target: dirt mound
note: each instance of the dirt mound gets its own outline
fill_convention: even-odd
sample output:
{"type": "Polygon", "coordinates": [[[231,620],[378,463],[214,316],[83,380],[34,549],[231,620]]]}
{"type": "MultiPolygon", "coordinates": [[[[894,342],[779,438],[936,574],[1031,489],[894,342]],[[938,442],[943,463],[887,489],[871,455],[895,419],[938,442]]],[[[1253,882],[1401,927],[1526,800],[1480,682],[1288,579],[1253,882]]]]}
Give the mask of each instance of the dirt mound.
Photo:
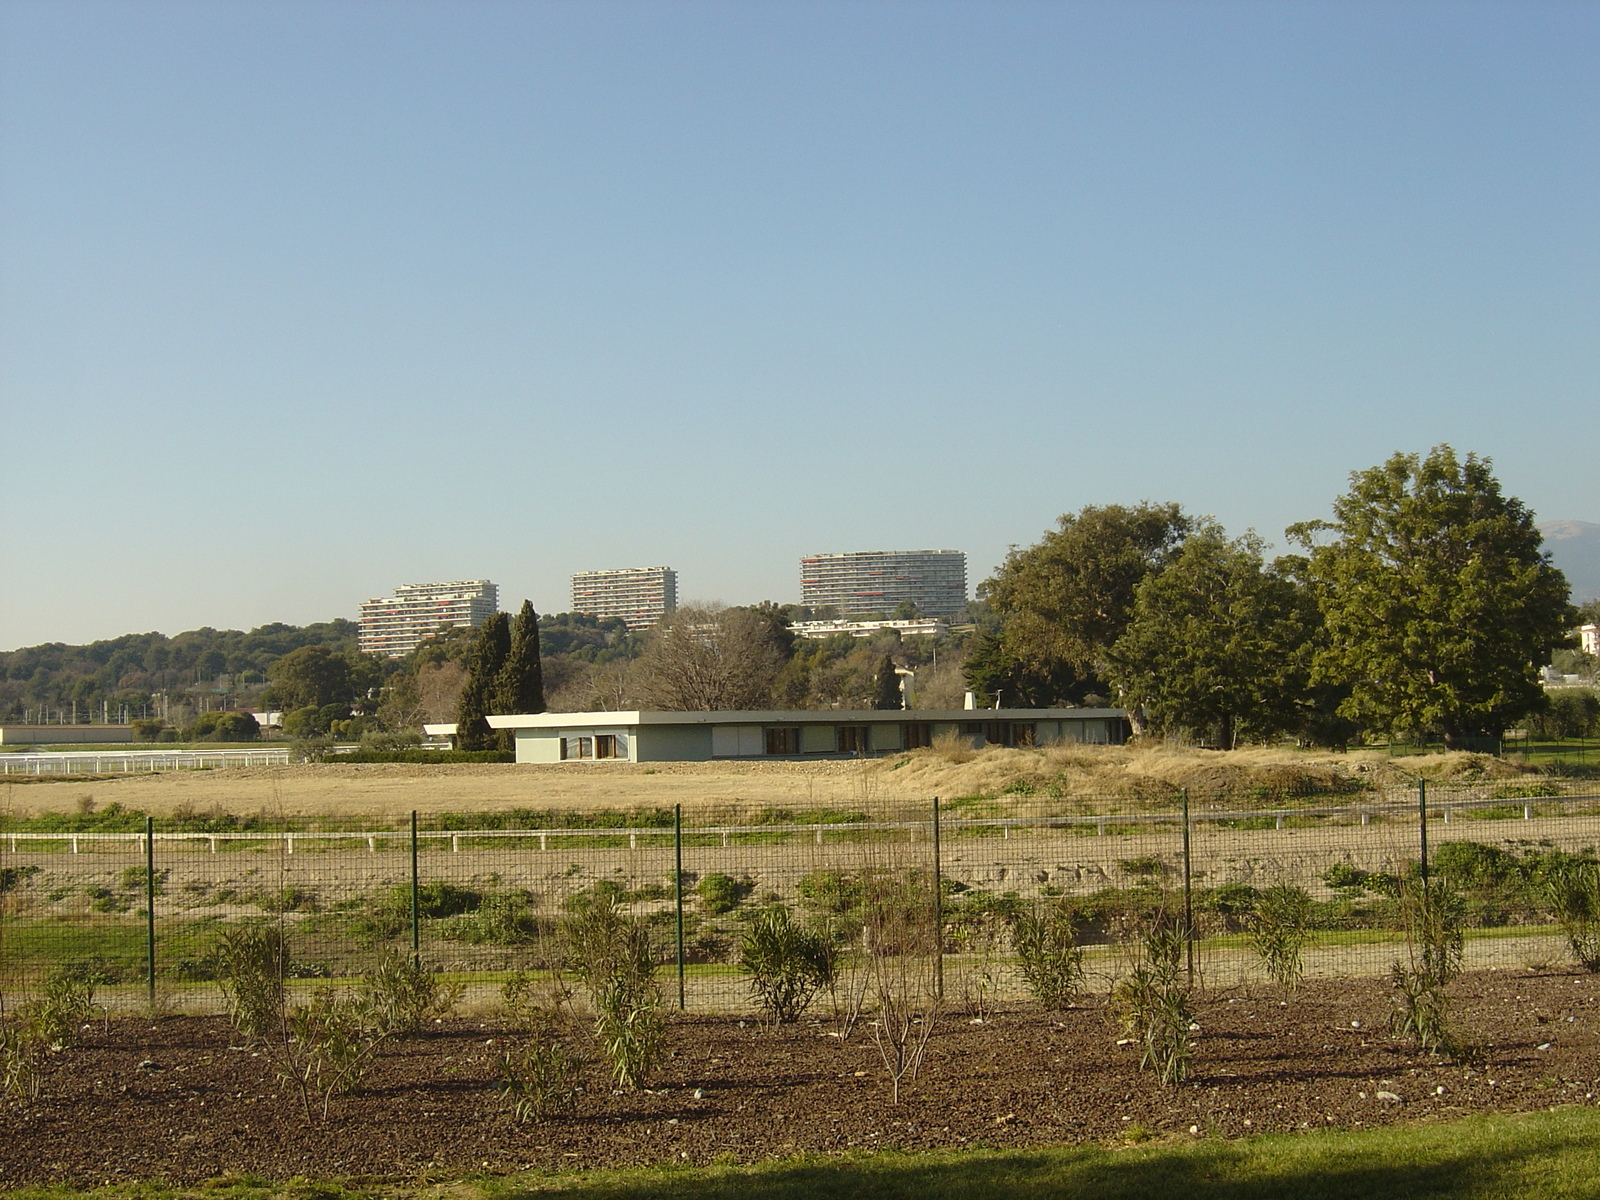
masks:
{"type": "Polygon", "coordinates": [[[1038,749],[939,747],[897,755],[873,765],[894,793],[956,797],[1042,796],[1058,799],[1098,799],[1169,804],[1178,790],[1188,788],[1192,800],[1246,802],[1317,796],[1339,796],[1409,786],[1418,778],[1464,783],[1520,776],[1520,770],[1492,756],[1455,752],[1395,758],[1380,750],[1339,754],[1301,751],[1283,747],[1260,747],[1227,752],[1163,745],[1141,746],[1067,746],[1038,749]]]}

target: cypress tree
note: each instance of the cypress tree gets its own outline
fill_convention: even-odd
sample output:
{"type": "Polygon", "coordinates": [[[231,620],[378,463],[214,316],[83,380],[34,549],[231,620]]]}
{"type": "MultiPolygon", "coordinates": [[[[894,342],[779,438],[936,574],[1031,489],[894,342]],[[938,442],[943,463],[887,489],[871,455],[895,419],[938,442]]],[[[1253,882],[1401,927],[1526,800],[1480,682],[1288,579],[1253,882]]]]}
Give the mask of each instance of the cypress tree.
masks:
{"type": "Polygon", "coordinates": [[[877,673],[875,687],[874,710],[895,710],[903,708],[903,700],[893,658],[886,654],[882,660],[877,673]]]}
{"type": "Polygon", "coordinates": [[[469,677],[459,699],[457,710],[457,748],[465,750],[490,750],[498,748],[499,740],[484,718],[493,710],[496,682],[510,652],[510,628],[507,613],[495,613],[483,623],[469,658],[469,677]]]}
{"type": "Polygon", "coordinates": [[[496,683],[493,712],[499,714],[531,714],[545,711],[538,622],[538,615],[529,601],[525,600],[511,626],[509,651],[496,683]]]}

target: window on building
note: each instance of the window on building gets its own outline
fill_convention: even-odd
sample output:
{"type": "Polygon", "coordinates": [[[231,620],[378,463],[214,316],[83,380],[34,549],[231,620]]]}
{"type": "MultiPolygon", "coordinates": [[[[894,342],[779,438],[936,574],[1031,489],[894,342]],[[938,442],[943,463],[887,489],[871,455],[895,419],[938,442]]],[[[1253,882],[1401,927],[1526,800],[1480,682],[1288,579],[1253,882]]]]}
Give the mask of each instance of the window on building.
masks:
{"type": "Polygon", "coordinates": [[[1035,745],[1035,725],[1031,723],[1018,723],[1011,726],[1011,745],[1018,747],[1031,747],[1035,745]]]}
{"type": "Polygon", "coordinates": [[[864,753],[867,749],[867,731],[865,726],[839,726],[837,730],[837,748],[840,753],[864,753]]]}
{"type": "Polygon", "coordinates": [[[598,759],[613,759],[617,757],[617,738],[613,735],[597,735],[594,741],[594,756],[598,759]]]}
{"type": "Polygon", "coordinates": [[[932,726],[928,723],[907,723],[902,726],[902,749],[911,749],[931,747],[932,743],[932,726]]]}
{"type": "Polygon", "coordinates": [[[590,737],[561,738],[561,757],[562,761],[576,759],[592,759],[594,755],[594,739],[590,737]]]}
{"type": "Polygon", "coordinates": [[[771,755],[794,755],[800,753],[800,731],[798,727],[767,728],[765,734],[766,754],[771,755]]]}

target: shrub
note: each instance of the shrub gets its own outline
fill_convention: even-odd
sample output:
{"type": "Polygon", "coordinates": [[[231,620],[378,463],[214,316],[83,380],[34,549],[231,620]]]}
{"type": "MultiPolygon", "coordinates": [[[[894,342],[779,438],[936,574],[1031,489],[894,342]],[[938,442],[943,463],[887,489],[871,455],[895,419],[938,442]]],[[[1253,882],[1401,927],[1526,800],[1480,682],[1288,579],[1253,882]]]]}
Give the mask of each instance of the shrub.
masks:
{"type": "Polygon", "coordinates": [[[462,982],[444,986],[439,975],[424,965],[419,957],[403,954],[391,948],[383,951],[375,968],[362,978],[358,995],[376,1030],[383,1035],[413,1033],[432,1020],[448,1016],[459,1002],[464,990],[462,982]]]}
{"type": "Polygon", "coordinates": [[[501,988],[502,1006],[509,1023],[526,1032],[524,1042],[502,1054],[497,1062],[501,1088],[511,1097],[514,1118],[520,1123],[569,1113],[575,1108],[586,1063],[584,1055],[573,1045],[576,1023],[570,1008],[571,992],[560,979],[537,980],[523,971],[515,971],[501,988]]]}
{"type": "Polygon", "coordinates": [[[1592,972],[1600,972],[1600,863],[1573,859],[1551,872],[1546,883],[1550,904],[1566,935],[1569,947],[1576,961],[1592,972]]]}
{"type": "Polygon", "coordinates": [[[565,921],[567,961],[587,991],[595,1013],[595,1032],[619,1085],[640,1089],[660,1058],[665,1039],[666,1022],[661,1010],[661,994],[655,978],[655,954],[645,922],[627,915],[609,897],[594,897],[565,921]]]}
{"type": "Polygon", "coordinates": [[[1176,1083],[1188,1078],[1192,1065],[1190,990],[1183,982],[1181,965],[1187,936],[1183,924],[1162,914],[1152,923],[1142,940],[1140,960],[1128,977],[1117,982],[1112,993],[1112,1008],[1125,1035],[1140,1048],[1140,1068],[1156,1071],[1163,1083],[1176,1083]]]}
{"type": "Polygon", "coordinates": [[[1252,946],[1270,978],[1285,989],[1296,989],[1303,976],[1303,948],[1310,934],[1315,907],[1310,895],[1301,888],[1281,884],[1263,890],[1258,894],[1249,919],[1249,935],[1252,946]]]}
{"type": "Polygon", "coordinates": [[[708,913],[714,916],[726,914],[739,906],[754,890],[754,882],[747,876],[737,880],[724,873],[710,873],[699,880],[694,889],[708,913]]]}
{"type": "Polygon", "coordinates": [[[282,1049],[279,1065],[279,1076],[297,1089],[308,1121],[318,1113],[326,1121],[333,1098],[357,1088],[385,1035],[375,1027],[367,1004],[359,997],[344,996],[331,987],[318,987],[306,1004],[293,1007],[287,1016],[288,1038],[282,1049]]]}
{"type": "Polygon", "coordinates": [[[739,970],[748,977],[751,991],[762,1011],[775,1023],[793,1023],[809,1006],[818,991],[831,985],[835,976],[835,952],[831,940],[822,932],[795,923],[787,906],[775,905],[759,914],[742,940],[739,970]]]}
{"type": "Polygon", "coordinates": [[[897,1103],[904,1081],[916,1079],[944,1005],[933,968],[941,931],[935,927],[931,878],[916,869],[904,871],[880,870],[863,875],[862,939],[866,957],[866,974],[877,1009],[869,1029],[891,1083],[893,1103],[897,1103]]]}
{"type": "Polygon", "coordinates": [[[15,1018],[0,1025],[0,1094],[26,1108],[37,1099],[42,1083],[42,1063],[49,1052],[63,1049],[73,1042],[82,1028],[96,1013],[93,982],[57,972],[46,982],[39,997],[23,1006],[15,1018]]]}
{"type": "Polygon", "coordinates": [[[1083,951],[1077,937],[1075,909],[1070,900],[1060,900],[1020,914],[1012,925],[1012,945],[1019,958],[1021,974],[1030,993],[1044,1008],[1062,1010],[1070,1007],[1082,989],[1084,974],[1082,962],[1083,951]]]}
{"type": "Polygon", "coordinates": [[[1396,962],[1391,966],[1392,996],[1391,1030],[1398,1036],[1413,1038],[1424,1052],[1435,1053],[1450,1049],[1449,1007],[1444,988],[1462,969],[1464,948],[1463,933],[1465,906],[1459,895],[1440,880],[1431,881],[1413,876],[1402,879],[1399,889],[1400,911],[1406,934],[1407,963],[1396,962]]]}
{"type": "Polygon", "coordinates": [[[230,1019],[236,1028],[249,1039],[262,1043],[282,1036],[286,994],[284,981],[288,974],[288,952],[281,928],[270,925],[253,924],[238,926],[225,932],[217,942],[216,971],[230,1019]]]}
{"type": "Polygon", "coordinates": [[[500,1084],[512,1099],[514,1118],[520,1123],[567,1114],[576,1108],[584,1065],[583,1057],[561,1040],[539,1037],[521,1047],[501,1055],[499,1061],[500,1084]]]}

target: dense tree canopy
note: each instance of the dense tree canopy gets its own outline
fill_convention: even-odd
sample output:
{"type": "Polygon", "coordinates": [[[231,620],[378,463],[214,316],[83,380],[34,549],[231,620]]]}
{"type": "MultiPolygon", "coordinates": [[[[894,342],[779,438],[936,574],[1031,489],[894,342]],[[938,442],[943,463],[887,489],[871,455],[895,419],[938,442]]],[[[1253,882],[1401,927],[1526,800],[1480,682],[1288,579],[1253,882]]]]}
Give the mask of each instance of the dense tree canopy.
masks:
{"type": "Polygon", "coordinates": [[[1460,461],[1449,446],[1438,446],[1426,457],[1398,453],[1381,466],[1352,473],[1350,490],[1334,503],[1334,521],[1301,523],[1289,532],[1310,551],[1307,575],[1323,614],[1325,632],[1314,657],[1314,678],[1349,690],[1339,712],[1368,726],[1395,732],[1436,731],[1452,746],[1478,735],[1496,735],[1545,702],[1537,670],[1564,641],[1574,621],[1565,578],[1549,562],[1531,512],[1517,499],[1504,496],[1487,460],[1470,454],[1460,461]]]}
{"type": "Polygon", "coordinates": [[[1109,652],[1109,674],[1125,704],[1142,709],[1155,733],[1188,734],[1231,749],[1239,737],[1259,738],[1297,729],[1304,723],[1312,637],[1318,621],[1315,603],[1285,569],[1292,564],[1264,564],[1259,539],[1249,536],[1229,541],[1220,527],[1209,523],[1194,531],[1161,573],[1149,575],[1138,587],[1131,622],[1109,652]]]}
{"type": "Polygon", "coordinates": [[[370,658],[353,652],[338,652],[326,646],[306,646],[290,652],[275,660],[269,671],[270,686],[263,695],[263,701],[271,706],[291,709],[307,706],[350,705],[378,683],[379,669],[370,658]]]}
{"type": "Polygon", "coordinates": [[[274,660],[303,646],[318,645],[340,653],[356,653],[357,626],[346,619],[295,627],[274,622],[249,632],[203,628],[168,637],[159,633],[129,634],[80,646],[53,643],[0,653],[0,718],[19,719],[24,710],[65,709],[75,700],[85,717],[104,702],[113,715],[125,704],[134,717],[149,709],[155,693],[181,694],[190,689],[202,690],[215,701],[220,679],[232,696],[263,686],[274,660]]]}
{"type": "Polygon", "coordinates": [[[1175,553],[1192,525],[1178,504],[1140,504],[1136,506],[1090,506],[1059,518],[1059,527],[1028,549],[1013,550],[995,575],[979,591],[1003,620],[1001,640],[1005,653],[1029,671],[1049,674],[1066,666],[1080,681],[1103,675],[1108,653],[1131,619],[1138,585],[1175,553]]]}

